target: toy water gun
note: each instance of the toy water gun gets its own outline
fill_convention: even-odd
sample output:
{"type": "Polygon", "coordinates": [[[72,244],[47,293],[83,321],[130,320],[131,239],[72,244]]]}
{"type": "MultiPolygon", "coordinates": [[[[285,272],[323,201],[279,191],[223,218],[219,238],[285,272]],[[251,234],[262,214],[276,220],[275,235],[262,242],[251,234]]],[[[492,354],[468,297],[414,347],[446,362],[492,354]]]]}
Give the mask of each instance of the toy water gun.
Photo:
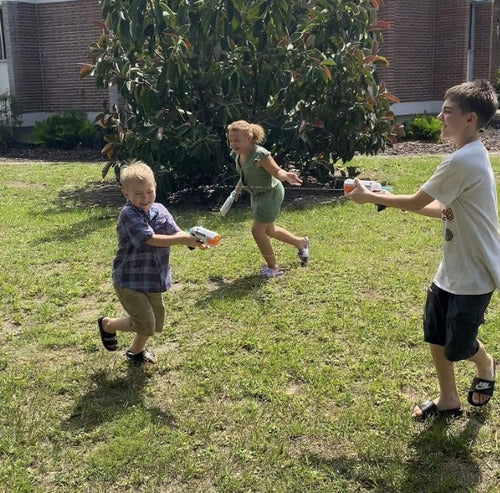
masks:
{"type": "MultiPolygon", "coordinates": [[[[383,186],[378,182],[371,180],[359,180],[366,188],[372,192],[392,191],[392,187],[387,186],[383,186]]],[[[355,187],[355,183],[354,179],[345,179],[343,186],[344,194],[352,191],[355,187]]],[[[378,213],[386,208],[384,205],[376,204],[377,209],[378,213]]]]}
{"type": "Polygon", "coordinates": [[[195,226],[188,229],[187,232],[196,238],[200,242],[208,246],[218,246],[222,237],[217,233],[213,231],[207,229],[201,226],[195,226]]]}
{"type": "Polygon", "coordinates": [[[236,198],[236,191],[233,190],[229,196],[227,198],[223,204],[220,209],[220,215],[225,216],[233,204],[236,198]]]}

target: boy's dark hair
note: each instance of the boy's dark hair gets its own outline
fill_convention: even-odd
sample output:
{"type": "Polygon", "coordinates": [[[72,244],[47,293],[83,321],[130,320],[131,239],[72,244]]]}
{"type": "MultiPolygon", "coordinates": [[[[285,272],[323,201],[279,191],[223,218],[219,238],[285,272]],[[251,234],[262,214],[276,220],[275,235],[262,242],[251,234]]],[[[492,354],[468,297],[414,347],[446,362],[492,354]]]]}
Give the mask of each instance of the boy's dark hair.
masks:
{"type": "Polygon", "coordinates": [[[485,79],[479,79],[454,86],[448,89],[444,96],[444,100],[449,99],[457,103],[460,109],[464,112],[475,112],[478,118],[478,128],[482,128],[486,126],[495,114],[498,107],[498,102],[495,89],[489,81],[485,79]]]}

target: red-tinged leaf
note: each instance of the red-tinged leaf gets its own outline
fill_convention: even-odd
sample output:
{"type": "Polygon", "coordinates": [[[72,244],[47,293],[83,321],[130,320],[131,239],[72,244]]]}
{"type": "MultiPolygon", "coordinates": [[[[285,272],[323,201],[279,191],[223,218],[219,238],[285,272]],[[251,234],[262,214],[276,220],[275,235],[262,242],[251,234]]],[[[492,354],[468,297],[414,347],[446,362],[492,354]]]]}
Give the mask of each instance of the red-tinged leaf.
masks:
{"type": "Polygon", "coordinates": [[[305,44],[308,48],[313,44],[315,39],[315,35],[313,34],[309,34],[311,35],[307,35],[305,39],[305,44]]]}
{"type": "Polygon", "coordinates": [[[376,60],[373,62],[375,66],[380,67],[386,68],[389,67],[390,64],[387,58],[382,56],[377,56],[376,60]]]}
{"type": "Polygon", "coordinates": [[[317,127],[318,128],[324,128],[324,123],[321,119],[317,118],[314,118],[313,122],[313,126],[317,127]]]}
{"type": "Polygon", "coordinates": [[[394,127],[394,131],[396,135],[404,136],[405,134],[405,129],[403,124],[396,124],[394,127]]]}
{"type": "Polygon", "coordinates": [[[105,22],[97,20],[95,20],[91,22],[93,26],[103,30],[107,33],[109,30],[105,22]]]}
{"type": "Polygon", "coordinates": [[[376,104],[376,100],[370,96],[367,96],[365,99],[366,102],[373,106],[377,105],[376,104]]]}
{"type": "Polygon", "coordinates": [[[112,161],[108,161],[103,167],[101,173],[103,179],[105,178],[108,172],[112,165],[112,161]]]}
{"type": "Polygon", "coordinates": [[[367,64],[372,64],[377,66],[378,67],[388,67],[389,63],[388,59],[382,56],[376,55],[370,55],[364,58],[364,63],[367,64]]]}
{"type": "Polygon", "coordinates": [[[377,11],[380,5],[378,0],[370,0],[371,5],[372,5],[377,11]]]}
{"type": "Polygon", "coordinates": [[[395,96],[387,92],[380,94],[380,97],[389,101],[393,103],[398,103],[400,102],[398,98],[395,96]]]}
{"type": "Polygon", "coordinates": [[[321,64],[321,68],[325,74],[328,80],[331,80],[332,78],[331,72],[329,68],[326,65],[322,64],[321,64]]]}
{"type": "Polygon", "coordinates": [[[370,31],[376,31],[387,30],[391,27],[389,22],[380,20],[370,25],[369,28],[370,31]]]}
{"type": "Polygon", "coordinates": [[[102,155],[108,154],[108,153],[113,146],[113,143],[109,142],[111,143],[107,143],[103,148],[102,147],[101,154],[104,154],[102,155]]]}
{"type": "Polygon", "coordinates": [[[93,65],[89,64],[81,64],[82,66],[79,72],[80,77],[82,78],[90,74],[93,69],[93,65]]]}

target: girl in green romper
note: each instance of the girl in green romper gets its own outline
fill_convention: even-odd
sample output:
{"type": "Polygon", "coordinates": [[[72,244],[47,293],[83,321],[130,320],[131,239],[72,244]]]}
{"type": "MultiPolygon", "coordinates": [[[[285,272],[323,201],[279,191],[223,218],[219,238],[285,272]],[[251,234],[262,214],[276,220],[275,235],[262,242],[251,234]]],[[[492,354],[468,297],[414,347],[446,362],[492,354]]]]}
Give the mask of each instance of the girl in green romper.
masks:
{"type": "Polygon", "coordinates": [[[298,250],[298,255],[302,265],[306,265],[309,257],[309,237],[299,237],[280,227],[275,225],[284,197],[284,190],[282,180],[294,185],[300,185],[303,181],[294,173],[283,170],[274,160],[269,151],[259,145],[265,138],[264,129],[259,125],[240,120],[228,125],[228,139],[240,178],[235,189],[237,197],[243,189],[247,190],[251,197],[251,207],[253,215],[252,234],[266,263],[261,269],[263,277],[276,277],[281,275],[285,272],[277,265],[270,237],[295,246],[298,250]]]}

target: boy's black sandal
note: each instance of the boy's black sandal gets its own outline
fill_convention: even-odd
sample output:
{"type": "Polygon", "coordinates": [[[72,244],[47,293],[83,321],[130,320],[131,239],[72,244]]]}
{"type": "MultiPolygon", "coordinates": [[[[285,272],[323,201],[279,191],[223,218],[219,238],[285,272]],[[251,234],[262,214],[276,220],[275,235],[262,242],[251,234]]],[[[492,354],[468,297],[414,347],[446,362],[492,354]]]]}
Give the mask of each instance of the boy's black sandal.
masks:
{"type": "Polygon", "coordinates": [[[118,341],[116,333],[109,333],[105,332],[103,328],[102,323],[104,317],[98,317],[98,326],[102,343],[105,348],[109,351],[116,351],[118,348],[118,341]]]}
{"type": "MultiPolygon", "coordinates": [[[[483,379],[478,377],[474,377],[472,384],[468,392],[467,399],[470,405],[477,407],[481,407],[487,404],[490,400],[494,393],[495,381],[491,380],[483,379]],[[487,400],[481,403],[477,403],[473,401],[473,393],[481,394],[489,396],[487,400]]],[[[494,376],[496,373],[496,363],[497,362],[493,361],[494,376]]]]}
{"type": "Polygon", "coordinates": [[[146,350],[143,350],[135,355],[132,351],[126,351],[126,356],[130,363],[136,366],[140,366],[146,363],[155,364],[157,361],[154,353],[150,352],[146,350]]]}
{"type": "Polygon", "coordinates": [[[422,413],[418,416],[412,417],[416,421],[424,421],[432,417],[441,418],[456,418],[460,417],[463,413],[463,409],[461,407],[447,410],[439,410],[436,404],[431,400],[429,400],[422,403],[417,406],[421,409],[422,413]]]}

